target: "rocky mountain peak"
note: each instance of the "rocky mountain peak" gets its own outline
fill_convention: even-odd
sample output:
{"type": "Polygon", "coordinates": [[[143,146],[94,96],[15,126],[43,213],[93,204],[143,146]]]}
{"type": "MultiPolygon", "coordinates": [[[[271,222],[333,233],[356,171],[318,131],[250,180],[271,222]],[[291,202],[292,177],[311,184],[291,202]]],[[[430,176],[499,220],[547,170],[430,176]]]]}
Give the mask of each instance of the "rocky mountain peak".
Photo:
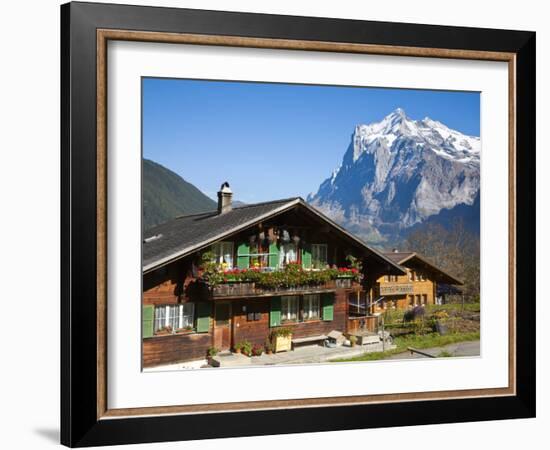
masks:
{"type": "Polygon", "coordinates": [[[478,137],[465,135],[429,117],[419,120],[410,119],[402,108],[397,108],[378,122],[367,124],[358,124],[352,134],[350,144],[339,167],[321,184],[317,192],[308,197],[308,201],[345,226],[366,238],[385,239],[384,235],[391,238],[441,212],[452,209],[458,205],[474,205],[479,189],[479,160],[481,144],[478,137]]]}

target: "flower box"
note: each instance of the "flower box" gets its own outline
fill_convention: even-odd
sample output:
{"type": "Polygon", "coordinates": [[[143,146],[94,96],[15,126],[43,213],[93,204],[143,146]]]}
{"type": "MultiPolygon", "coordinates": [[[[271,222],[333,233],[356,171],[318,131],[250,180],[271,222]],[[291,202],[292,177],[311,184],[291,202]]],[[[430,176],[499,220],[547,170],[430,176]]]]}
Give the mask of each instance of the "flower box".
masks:
{"type": "Polygon", "coordinates": [[[336,288],[350,288],[352,287],[352,283],[353,281],[351,277],[342,277],[335,280],[335,284],[336,288]]]}
{"type": "Polygon", "coordinates": [[[194,333],[194,329],[192,328],[182,328],[180,329],[176,329],[176,334],[189,334],[194,333]]]}
{"type": "Polygon", "coordinates": [[[273,341],[274,339],[274,349],[275,353],[283,351],[290,351],[291,349],[291,345],[292,335],[288,335],[286,336],[274,336],[273,341]]]}

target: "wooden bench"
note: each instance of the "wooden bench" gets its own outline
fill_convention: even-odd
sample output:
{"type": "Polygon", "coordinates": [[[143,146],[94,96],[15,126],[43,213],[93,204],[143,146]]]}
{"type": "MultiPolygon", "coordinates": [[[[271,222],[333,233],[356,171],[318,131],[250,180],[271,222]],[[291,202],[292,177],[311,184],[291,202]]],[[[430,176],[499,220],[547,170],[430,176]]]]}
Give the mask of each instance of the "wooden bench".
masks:
{"type": "Polygon", "coordinates": [[[311,344],[315,343],[322,344],[327,338],[328,340],[328,336],[324,335],[319,335],[315,336],[312,336],[301,338],[292,339],[291,343],[292,345],[292,349],[293,349],[297,346],[311,344]]]}

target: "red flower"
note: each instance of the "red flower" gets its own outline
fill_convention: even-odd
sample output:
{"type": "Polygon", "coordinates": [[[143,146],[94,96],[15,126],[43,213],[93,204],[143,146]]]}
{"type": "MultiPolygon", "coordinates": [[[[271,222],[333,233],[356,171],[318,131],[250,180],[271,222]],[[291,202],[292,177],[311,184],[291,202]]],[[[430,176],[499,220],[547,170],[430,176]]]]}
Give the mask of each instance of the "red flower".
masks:
{"type": "Polygon", "coordinates": [[[355,274],[359,272],[358,271],[356,268],[352,268],[351,271],[351,272],[355,274]]]}

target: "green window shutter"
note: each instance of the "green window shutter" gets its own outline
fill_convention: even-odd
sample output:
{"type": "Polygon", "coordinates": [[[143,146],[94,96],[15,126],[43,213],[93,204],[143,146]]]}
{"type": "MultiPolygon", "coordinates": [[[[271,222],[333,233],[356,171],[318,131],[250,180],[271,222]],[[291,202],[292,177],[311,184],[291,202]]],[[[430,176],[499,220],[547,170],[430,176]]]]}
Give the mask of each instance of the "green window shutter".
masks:
{"type": "Polygon", "coordinates": [[[281,298],[279,297],[273,297],[271,298],[270,321],[270,327],[274,327],[282,325],[281,324],[281,298]]]}
{"type": "Polygon", "coordinates": [[[332,321],[334,317],[334,294],[323,294],[322,297],[322,304],[323,320],[326,321],[332,321]]]}
{"type": "Polygon", "coordinates": [[[268,259],[269,259],[268,263],[270,268],[277,268],[279,264],[279,250],[278,246],[276,242],[274,242],[270,244],[269,248],[269,252],[270,254],[268,259]]]}
{"type": "Polygon", "coordinates": [[[144,305],[142,309],[142,337],[147,338],[152,337],[154,333],[154,309],[155,309],[154,305],[144,305]]]}
{"type": "Polygon", "coordinates": [[[196,329],[198,333],[205,333],[209,332],[210,328],[210,318],[212,310],[212,306],[211,303],[205,302],[200,302],[196,304],[197,318],[197,322],[196,329]]]}
{"type": "Polygon", "coordinates": [[[309,244],[305,244],[305,245],[302,249],[302,267],[308,269],[312,268],[312,262],[311,245],[309,244]]]}
{"type": "Polygon", "coordinates": [[[237,252],[237,267],[240,269],[247,269],[249,266],[249,252],[250,254],[249,245],[246,243],[241,243],[238,245],[237,252]]]}

